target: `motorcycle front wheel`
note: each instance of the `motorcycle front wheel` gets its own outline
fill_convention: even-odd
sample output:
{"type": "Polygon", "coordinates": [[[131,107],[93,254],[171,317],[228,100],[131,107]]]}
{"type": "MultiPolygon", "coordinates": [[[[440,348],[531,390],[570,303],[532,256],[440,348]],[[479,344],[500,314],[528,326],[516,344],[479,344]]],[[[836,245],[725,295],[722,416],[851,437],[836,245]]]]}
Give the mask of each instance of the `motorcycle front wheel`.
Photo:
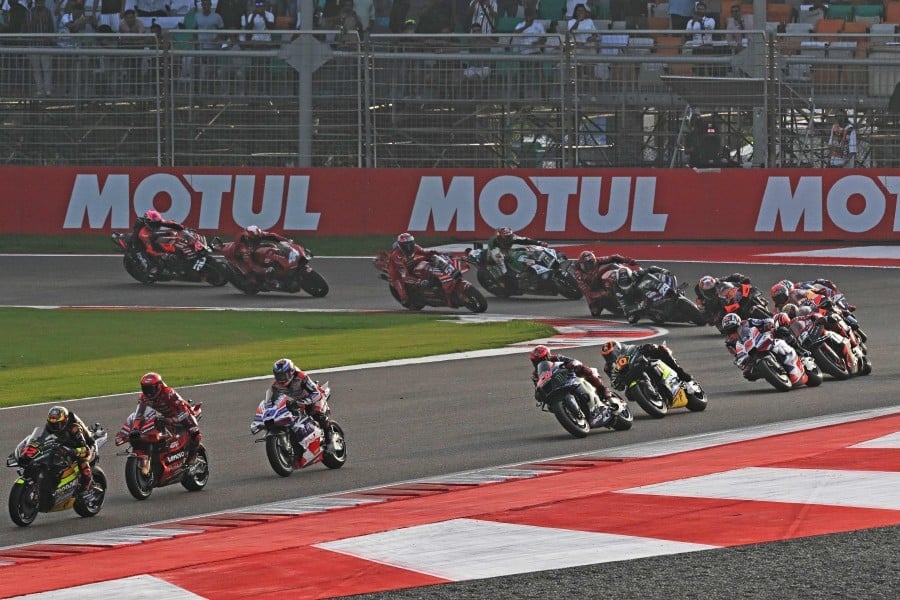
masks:
{"type": "Polygon", "coordinates": [[[324,297],[329,293],[329,286],[325,280],[320,274],[313,270],[310,270],[302,276],[302,289],[310,295],[317,298],[324,297]]]}
{"type": "Polygon", "coordinates": [[[287,477],[291,475],[293,471],[294,453],[287,431],[284,431],[266,436],[266,454],[269,462],[274,472],[282,477],[287,477]]]}
{"type": "Polygon", "coordinates": [[[812,349],[812,355],[816,363],[823,372],[838,380],[844,380],[849,379],[850,375],[844,362],[831,346],[825,343],[822,343],[812,349]]]}
{"type": "Polygon", "coordinates": [[[345,463],[347,459],[347,448],[343,430],[340,425],[332,421],[330,424],[332,435],[333,452],[326,451],[323,456],[323,464],[330,469],[337,469],[342,467],[345,463]]]}
{"type": "Polygon", "coordinates": [[[481,313],[487,311],[487,302],[485,298],[478,289],[471,285],[468,285],[459,293],[464,306],[473,313],[481,313]]]}
{"type": "Polygon", "coordinates": [[[130,254],[126,254],[123,259],[124,268],[131,277],[140,283],[149,285],[155,282],[155,281],[137,262],[130,254]]]}
{"type": "Polygon", "coordinates": [[[207,260],[201,273],[201,278],[208,284],[215,287],[225,286],[230,280],[229,268],[224,264],[212,257],[208,255],[207,260]]]}
{"type": "Polygon", "coordinates": [[[554,402],[551,406],[551,410],[563,428],[573,436],[577,438],[583,438],[587,436],[590,430],[590,425],[586,416],[580,408],[577,401],[574,396],[568,395],[564,399],[554,402]]]}
{"type": "Polygon", "coordinates": [[[557,291],[565,298],[571,300],[577,300],[582,298],[583,294],[574,277],[568,272],[557,271],[559,272],[554,272],[553,279],[557,291]]]}
{"type": "Polygon", "coordinates": [[[18,526],[25,527],[32,524],[39,512],[39,493],[36,486],[33,482],[18,483],[17,481],[13,486],[10,492],[8,506],[11,519],[18,526]]]}
{"type": "Polygon", "coordinates": [[[649,415],[654,418],[661,418],[665,417],[668,411],[668,406],[666,402],[656,390],[647,376],[644,374],[635,383],[627,388],[626,395],[628,399],[634,401],[649,415]]]}
{"type": "Polygon", "coordinates": [[[134,456],[127,457],[125,468],[125,475],[126,485],[129,492],[136,500],[144,500],[149,498],[156,484],[155,476],[152,467],[147,475],[142,474],[140,466],[141,458],[134,456]]]}
{"type": "Polygon", "coordinates": [[[92,517],[99,513],[102,507],[104,501],[107,488],[107,479],[104,472],[97,466],[92,467],[93,484],[92,488],[95,492],[95,498],[89,503],[84,502],[80,497],[76,499],[73,509],[80,517],[92,517]]]}
{"type": "Polygon", "coordinates": [[[789,377],[780,365],[775,364],[775,359],[770,356],[758,361],[754,367],[763,378],[773,386],[776,390],[784,392],[789,391],[793,388],[789,377]]]}
{"type": "Polygon", "coordinates": [[[182,486],[189,491],[199,491],[203,489],[208,482],[209,476],[208,456],[205,448],[202,444],[198,450],[197,462],[194,468],[191,472],[185,471],[181,479],[182,486]]]}

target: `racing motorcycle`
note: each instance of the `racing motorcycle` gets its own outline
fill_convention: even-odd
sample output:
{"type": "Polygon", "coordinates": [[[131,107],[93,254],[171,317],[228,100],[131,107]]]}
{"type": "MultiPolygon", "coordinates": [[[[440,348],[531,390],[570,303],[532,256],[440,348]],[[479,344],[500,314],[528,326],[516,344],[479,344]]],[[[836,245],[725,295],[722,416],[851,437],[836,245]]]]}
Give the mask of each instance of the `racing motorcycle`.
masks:
{"type": "Polygon", "coordinates": [[[548,247],[534,245],[522,246],[517,245],[510,250],[505,261],[502,251],[495,249],[491,250],[484,248],[466,249],[465,260],[477,268],[476,276],[480,285],[491,294],[503,298],[526,294],[552,296],[561,295],[567,299],[574,300],[582,298],[582,293],[574,277],[567,267],[569,262],[564,254],[548,247]]]}
{"type": "Polygon", "coordinates": [[[604,409],[609,410],[610,416],[600,427],[621,431],[631,429],[633,422],[633,415],[630,411],[626,402],[614,393],[609,401],[602,400],[591,385],[560,362],[543,361],[537,365],[536,370],[538,378],[534,395],[537,407],[546,412],[552,412],[564,429],[576,438],[585,438],[592,428],[590,424],[592,417],[604,409]]]}
{"type": "MultiPolygon", "coordinates": [[[[284,394],[271,394],[271,389],[264,400],[260,402],[250,426],[252,436],[264,430],[266,435],[254,442],[266,444],[266,456],[275,473],[286,478],[294,471],[320,462],[330,469],[339,469],[345,464],[347,457],[347,449],[343,430],[339,424],[329,419],[330,441],[327,445],[325,432],[313,418],[303,412],[292,411],[289,407],[290,397],[284,394]]],[[[327,382],[321,386],[324,397],[326,415],[330,413],[327,403],[331,391],[327,382]]]]}
{"type": "Polygon", "coordinates": [[[223,254],[227,262],[230,280],[233,286],[248,295],[254,295],[260,292],[275,292],[296,293],[303,291],[316,298],[326,297],[330,289],[324,277],[309,265],[313,256],[308,249],[290,240],[270,244],[276,248],[276,259],[270,268],[254,265],[252,268],[236,256],[236,242],[223,243],[219,238],[214,238],[212,246],[223,254]]]}
{"type": "MultiPolygon", "coordinates": [[[[616,273],[620,267],[627,267],[631,269],[639,269],[640,265],[636,263],[609,263],[599,267],[598,274],[593,288],[584,294],[591,316],[600,316],[604,310],[616,316],[623,316],[623,311],[615,295],[616,285],[616,273]]],[[[575,266],[575,262],[569,262],[566,269],[571,273],[575,266]]]]}
{"type": "Polygon", "coordinates": [[[636,402],[650,416],[656,418],[664,418],[669,410],[685,407],[690,411],[697,412],[706,410],[708,399],[702,387],[695,381],[688,382],[682,381],[671,367],[661,360],[649,358],[641,353],[639,348],[635,348],[631,352],[620,357],[613,366],[610,375],[612,386],[618,390],[624,390],[628,400],[636,402]]]}
{"type": "MultiPolygon", "coordinates": [[[[186,466],[189,433],[185,428],[172,425],[158,412],[146,405],[142,414],[138,415],[140,407],[130,414],[115,436],[115,446],[130,444],[129,448],[116,454],[120,456],[127,456],[125,467],[125,479],[128,490],[136,500],[148,499],[153,489],[179,483],[188,491],[199,491],[205,487],[209,478],[208,456],[205,448],[201,442],[193,469],[186,466]]],[[[196,419],[200,420],[202,403],[189,405],[196,419]]]]}
{"type": "Polygon", "coordinates": [[[806,375],[806,380],[805,384],[809,387],[815,387],[821,384],[823,380],[823,375],[812,356],[807,353],[797,354],[787,341],[775,335],[774,330],[764,331],[754,327],[753,333],[743,344],[744,349],[747,353],[747,363],[737,365],[743,369],[749,368],[750,380],[763,378],[778,391],[788,391],[796,387],[791,381],[783,364],[773,351],[781,343],[796,355],[796,363],[802,373],[806,375]]]}
{"type": "Polygon", "coordinates": [[[645,271],[635,285],[644,296],[639,315],[648,317],[653,323],[660,324],[668,322],[685,322],[703,326],[707,323],[707,319],[693,301],[686,297],[683,291],[686,284],[679,285],[675,275],[663,269],[651,269],[645,271]]]}
{"type": "Polygon", "coordinates": [[[19,443],[7,459],[7,466],[18,468],[18,476],[10,492],[8,505],[10,517],[16,525],[24,527],[30,525],[40,512],[56,512],[72,508],[81,517],[92,517],[101,511],[107,488],[107,479],[99,464],[99,448],[105,444],[108,436],[99,424],[95,424],[88,430],[95,450],[91,465],[93,477],[92,498],[86,502],[79,489],[79,466],[59,443],[56,436],[41,427],[35,428],[32,433],[19,443]]]}
{"type": "MultiPolygon", "coordinates": [[[[487,311],[487,301],[478,289],[464,278],[463,274],[468,271],[468,264],[456,257],[438,254],[429,259],[430,266],[424,262],[416,266],[416,271],[439,273],[438,277],[441,281],[454,280],[451,295],[452,308],[464,307],[474,313],[481,313],[487,311]]],[[[407,309],[414,311],[420,310],[426,306],[437,307],[444,307],[448,306],[443,286],[430,284],[427,280],[420,280],[414,277],[406,277],[404,281],[408,296],[407,309]],[[424,288],[422,282],[426,283],[424,288]]],[[[389,266],[389,253],[380,251],[373,260],[373,266],[379,273],[379,277],[388,282],[389,291],[395,300],[400,302],[400,298],[394,286],[390,284],[389,266]]]]}
{"type": "Polygon", "coordinates": [[[727,285],[713,302],[713,306],[707,305],[703,310],[708,319],[707,323],[715,324],[720,333],[722,320],[725,315],[731,313],[737,314],[741,319],[756,318],[760,319],[771,318],[773,314],[763,293],[750,283],[740,283],[727,285]]]}
{"type": "Polygon", "coordinates": [[[214,286],[225,286],[229,280],[228,268],[224,260],[213,254],[213,250],[204,236],[191,229],[186,228],[179,231],[162,232],[159,236],[159,242],[170,244],[175,247],[175,251],[161,259],[153,259],[152,265],[144,251],[143,245],[134,233],[112,233],[112,241],[124,255],[123,261],[125,270],[136,280],[144,284],[150,284],[159,281],[205,282],[214,286]]]}
{"type": "Polygon", "coordinates": [[[828,328],[828,319],[823,316],[793,319],[788,327],[793,340],[799,351],[809,353],[823,372],[839,380],[844,380],[854,375],[869,375],[873,366],[862,345],[828,328]]]}

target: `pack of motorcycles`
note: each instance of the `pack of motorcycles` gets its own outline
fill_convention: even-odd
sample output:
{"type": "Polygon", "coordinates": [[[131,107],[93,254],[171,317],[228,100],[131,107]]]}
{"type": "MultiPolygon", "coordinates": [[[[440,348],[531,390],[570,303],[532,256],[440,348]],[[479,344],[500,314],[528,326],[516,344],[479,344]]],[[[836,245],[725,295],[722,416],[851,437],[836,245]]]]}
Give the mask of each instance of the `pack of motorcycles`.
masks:
{"type": "MultiPolygon", "coordinates": [[[[589,383],[561,363],[543,362],[538,365],[534,397],[540,410],[552,413],[567,432],[580,439],[597,427],[620,431],[631,429],[634,418],[627,401],[632,401],[653,418],[663,418],[671,408],[702,412],[709,401],[699,382],[685,382],[665,363],[633,351],[614,363],[610,375],[612,398],[603,400],[589,383]]],[[[113,241],[124,254],[124,268],[134,279],[145,284],[171,280],[205,282],[218,287],[229,282],[248,295],[266,291],[296,293],[302,290],[318,298],[327,295],[329,285],[309,264],[312,254],[292,241],[279,244],[290,268],[279,272],[248,272],[235,260],[231,247],[217,239],[211,244],[194,230],[172,233],[175,255],[154,269],[130,234],[113,234],[113,241]]],[[[795,352],[805,386],[821,384],[824,373],[839,380],[872,372],[864,334],[844,298],[827,306],[827,318],[798,321],[796,326],[757,331],[745,345],[750,363],[744,367],[751,379],[764,379],[779,392],[796,388],[774,350],[783,341],[795,352]]],[[[9,516],[19,526],[29,526],[39,513],[73,509],[79,516],[90,517],[101,511],[108,480],[99,463],[99,453],[109,436],[99,423],[89,429],[96,451],[92,463],[94,491],[87,500],[79,488],[77,463],[61,448],[54,435],[38,427],[15,447],[6,463],[19,471],[9,496],[9,516]]],[[[527,294],[558,296],[574,300],[584,297],[571,272],[572,262],[553,248],[527,246],[517,249],[509,264],[514,277],[508,277],[480,254],[487,251],[479,248],[460,257],[440,255],[431,260],[455,281],[453,304],[480,313],[488,307],[483,295],[461,276],[474,265],[478,282],[492,295],[503,298],[527,294]],[[531,268],[530,277],[519,277],[522,268],[531,268]]],[[[126,446],[125,481],[131,496],[145,501],[155,488],[179,483],[189,491],[201,491],[209,480],[209,456],[202,442],[195,465],[187,466],[188,434],[151,410],[139,415],[136,408],[114,436],[116,446],[126,446]]],[[[274,472],[285,478],[295,471],[319,463],[331,469],[341,468],[347,460],[347,446],[342,427],[329,417],[326,431],[312,418],[292,408],[284,395],[268,395],[258,406],[250,427],[251,434],[266,433],[256,442],[265,443],[267,458],[274,472]]],[[[674,275],[667,272],[645,284],[648,296],[656,299],[643,313],[658,324],[682,315],[683,322],[718,325],[727,312],[736,312],[742,319],[772,317],[766,300],[755,287],[744,283],[738,303],[702,310],[686,298],[674,275]],[[686,300],[695,310],[684,309],[686,300]]],[[[411,293],[410,310],[449,305],[439,287],[411,293]]],[[[611,278],[601,278],[601,289],[593,290],[588,301],[597,301],[611,313],[620,315],[611,278]]],[[[377,255],[372,263],[382,279],[387,279],[387,252],[377,255]]],[[[330,385],[321,384],[329,416],[330,385]]],[[[202,403],[190,406],[198,420],[202,414],[202,403]]],[[[604,267],[613,274],[619,264],[604,267]]]]}

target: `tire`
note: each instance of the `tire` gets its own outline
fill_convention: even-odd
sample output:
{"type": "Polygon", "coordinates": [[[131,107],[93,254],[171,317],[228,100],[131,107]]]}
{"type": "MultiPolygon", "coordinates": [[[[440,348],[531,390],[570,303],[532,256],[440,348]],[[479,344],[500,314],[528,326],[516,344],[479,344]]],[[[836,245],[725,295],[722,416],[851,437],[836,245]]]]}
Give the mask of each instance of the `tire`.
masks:
{"type": "Polygon", "coordinates": [[[772,356],[759,360],[754,367],[763,378],[778,391],[784,392],[792,390],[792,385],[790,379],[784,370],[780,365],[773,366],[774,359],[772,356]]]}
{"type": "Polygon", "coordinates": [[[628,399],[637,403],[651,417],[659,419],[665,417],[668,411],[668,406],[666,402],[656,390],[645,373],[635,383],[627,388],[626,395],[628,399]]]}
{"type": "MultiPolygon", "coordinates": [[[[629,430],[632,428],[634,417],[627,404],[627,401],[621,400],[624,407],[620,413],[613,416],[613,418],[609,424],[609,427],[616,431],[624,431],[629,430]]],[[[615,397],[619,397],[617,393],[615,397]]]]}
{"type": "Polygon", "coordinates": [[[125,475],[126,485],[130,494],[137,500],[145,500],[150,497],[156,484],[155,474],[151,468],[149,474],[145,476],[141,473],[140,466],[140,459],[137,457],[128,457],[126,461],[125,470],[125,475]]]}
{"type": "Polygon", "coordinates": [[[487,302],[484,296],[478,289],[471,285],[466,285],[460,293],[463,306],[474,313],[484,313],[487,309],[487,302]]]}
{"type": "Polygon", "coordinates": [[[497,297],[503,298],[507,298],[511,295],[508,289],[500,285],[487,269],[479,268],[476,273],[476,277],[480,285],[489,293],[497,297]]]}
{"type": "Polygon", "coordinates": [[[561,426],[574,437],[579,438],[583,438],[587,436],[590,430],[590,425],[587,417],[579,407],[577,401],[573,396],[569,395],[564,400],[556,401],[551,405],[551,409],[561,426]]]}
{"type": "Polygon", "coordinates": [[[197,461],[197,465],[192,473],[184,472],[181,481],[182,486],[189,491],[193,492],[202,490],[208,482],[209,476],[208,456],[205,447],[201,444],[198,452],[197,461]]]}
{"type": "Polygon", "coordinates": [[[862,361],[863,361],[863,365],[861,369],[859,374],[862,376],[869,375],[872,371],[872,365],[871,361],[868,356],[863,356],[862,361]]]}
{"type": "Polygon", "coordinates": [[[102,507],[104,501],[107,488],[107,479],[105,474],[99,466],[92,467],[93,484],[92,489],[96,490],[97,495],[95,500],[90,504],[86,504],[80,497],[76,499],[73,509],[80,517],[92,517],[99,513],[102,507]]]}
{"type": "Polygon", "coordinates": [[[39,512],[39,493],[34,484],[22,483],[16,482],[11,489],[8,502],[9,514],[13,522],[20,527],[25,527],[33,523],[39,512]]]}
{"type": "Polygon", "coordinates": [[[680,316],[679,320],[685,322],[689,322],[699,326],[706,326],[707,319],[701,310],[697,307],[695,303],[683,296],[677,297],[676,313],[680,316]]]}
{"type": "Polygon", "coordinates": [[[695,385],[699,391],[694,393],[687,394],[688,401],[686,407],[689,411],[696,412],[703,412],[707,407],[708,403],[708,399],[702,387],[695,381],[695,385]]]}
{"type": "Polygon", "coordinates": [[[226,285],[230,279],[230,275],[229,268],[224,264],[212,256],[207,256],[207,261],[201,273],[201,279],[208,284],[215,287],[220,287],[226,285]]]}
{"type": "Polygon", "coordinates": [[[558,292],[567,299],[572,300],[578,300],[583,298],[583,294],[575,279],[569,272],[557,271],[553,275],[553,281],[558,292]]]}
{"type": "Polygon", "coordinates": [[[270,465],[275,473],[282,477],[287,477],[291,475],[293,471],[294,452],[287,431],[283,431],[276,434],[267,435],[266,440],[266,454],[270,465]]]}
{"type": "Polygon", "coordinates": [[[812,355],[819,368],[825,373],[838,380],[844,380],[849,379],[850,375],[844,362],[837,354],[833,348],[825,342],[812,349],[812,355]]]}
{"type": "Polygon", "coordinates": [[[823,374],[819,367],[815,364],[813,368],[808,368],[805,370],[807,377],[807,381],[805,385],[808,387],[817,387],[822,384],[824,379],[823,374]]]}
{"type": "Polygon", "coordinates": [[[319,298],[324,297],[329,293],[329,286],[325,280],[320,274],[313,270],[311,270],[303,274],[301,286],[303,290],[313,297],[319,298]]]}
{"type": "Polygon", "coordinates": [[[229,279],[233,286],[240,291],[248,295],[254,295],[260,292],[259,287],[241,272],[234,268],[230,268],[229,279]]]}
{"type": "Polygon", "coordinates": [[[155,281],[147,272],[142,269],[130,254],[126,254],[123,260],[124,267],[126,271],[132,278],[141,283],[147,285],[153,284],[155,281]]]}
{"type": "Polygon", "coordinates": [[[334,452],[330,453],[326,451],[323,456],[323,464],[330,469],[339,469],[346,463],[347,457],[347,448],[343,430],[340,425],[333,421],[329,424],[332,431],[332,442],[334,445],[334,452]]]}

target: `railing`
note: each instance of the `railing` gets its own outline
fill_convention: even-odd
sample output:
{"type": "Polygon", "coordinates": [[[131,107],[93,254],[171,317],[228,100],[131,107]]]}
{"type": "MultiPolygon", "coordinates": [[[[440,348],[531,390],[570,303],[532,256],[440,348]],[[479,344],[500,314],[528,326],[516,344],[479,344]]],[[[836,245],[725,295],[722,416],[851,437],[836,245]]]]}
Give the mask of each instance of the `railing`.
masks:
{"type": "Polygon", "coordinates": [[[828,37],[747,32],[747,46],[723,38],[702,46],[686,42],[682,31],[603,31],[585,45],[565,36],[540,36],[543,42],[533,54],[520,35],[371,36],[364,40],[339,32],[273,31],[271,41],[242,42],[240,32],[169,32],[163,36],[0,36],[0,151],[4,165],[299,166],[506,168],[726,166],[815,167],[828,164],[829,113],[845,109],[859,134],[858,166],[895,167],[900,161],[900,107],[891,104],[895,83],[900,80],[900,49],[893,37],[833,34],[828,37]]]}

